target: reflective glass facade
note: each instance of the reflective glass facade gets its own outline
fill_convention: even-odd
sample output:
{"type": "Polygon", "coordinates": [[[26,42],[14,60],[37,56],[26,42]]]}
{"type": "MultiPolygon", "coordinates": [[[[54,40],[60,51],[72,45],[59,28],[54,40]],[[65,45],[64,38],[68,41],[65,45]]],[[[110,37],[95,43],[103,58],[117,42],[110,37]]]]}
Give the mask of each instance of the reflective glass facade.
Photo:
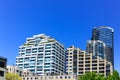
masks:
{"type": "Polygon", "coordinates": [[[114,67],[114,42],[113,44],[114,40],[113,42],[114,33],[113,29],[109,27],[103,26],[96,28],[93,29],[92,38],[92,40],[100,40],[104,42],[106,46],[106,57],[108,61],[112,62],[112,63],[114,67]]]}
{"type": "Polygon", "coordinates": [[[105,59],[106,57],[106,52],[105,54],[106,47],[104,42],[103,41],[95,40],[88,40],[87,43],[87,51],[86,49],[87,53],[91,54],[90,53],[94,54],[92,55],[94,56],[98,56],[102,59],[105,59]]]}

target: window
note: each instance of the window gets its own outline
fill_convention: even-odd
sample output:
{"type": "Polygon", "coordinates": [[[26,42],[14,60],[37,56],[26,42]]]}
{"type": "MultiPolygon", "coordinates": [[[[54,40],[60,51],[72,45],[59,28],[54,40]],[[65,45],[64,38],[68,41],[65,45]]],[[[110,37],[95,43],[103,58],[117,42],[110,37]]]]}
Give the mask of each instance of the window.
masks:
{"type": "Polygon", "coordinates": [[[46,44],[46,46],[51,46],[51,44],[46,44]]]}
{"type": "Polygon", "coordinates": [[[47,50],[44,52],[51,52],[51,50],[47,50]]]}
{"type": "Polygon", "coordinates": [[[90,70],[90,68],[85,68],[85,70],[90,70]]]}
{"type": "Polygon", "coordinates": [[[77,50],[74,50],[74,53],[77,54],[77,50]]]}
{"type": "Polygon", "coordinates": [[[69,76],[68,78],[70,79],[72,77],[69,76]]]}
{"type": "Polygon", "coordinates": [[[38,47],[38,52],[43,52],[44,48],[45,47],[40,47],[39,49],[38,47]]]}
{"type": "Polygon", "coordinates": [[[99,66],[104,66],[104,64],[99,64],[99,66]]]}
{"type": "Polygon", "coordinates": [[[65,76],[65,79],[67,79],[67,76],[65,76]]]}
{"type": "Polygon", "coordinates": [[[79,70],[83,70],[83,68],[79,68],[79,70]]]}
{"type": "Polygon", "coordinates": [[[97,66],[97,64],[92,64],[92,66],[97,66]]]}
{"type": "Polygon", "coordinates": [[[72,61],[72,59],[69,60],[72,61]]]}
{"type": "Polygon", "coordinates": [[[36,53],[37,52],[37,48],[33,48],[32,51],[32,53],[36,53]]]}
{"type": "Polygon", "coordinates": [[[0,71],[0,77],[4,77],[4,71],[0,71]]]}
{"type": "Polygon", "coordinates": [[[26,53],[31,53],[31,49],[26,49],[26,53]]]}
{"type": "Polygon", "coordinates": [[[97,68],[92,68],[92,70],[97,70],[97,68]]]}
{"type": "Polygon", "coordinates": [[[62,76],[59,78],[62,79],[62,76]]]}
{"type": "Polygon", "coordinates": [[[24,68],[29,68],[29,64],[24,64],[24,68]]]}
{"type": "Polygon", "coordinates": [[[83,72],[79,72],[79,74],[83,74],[83,72]]]}
{"type": "Polygon", "coordinates": [[[5,62],[0,61],[0,67],[5,68],[5,62]]]}

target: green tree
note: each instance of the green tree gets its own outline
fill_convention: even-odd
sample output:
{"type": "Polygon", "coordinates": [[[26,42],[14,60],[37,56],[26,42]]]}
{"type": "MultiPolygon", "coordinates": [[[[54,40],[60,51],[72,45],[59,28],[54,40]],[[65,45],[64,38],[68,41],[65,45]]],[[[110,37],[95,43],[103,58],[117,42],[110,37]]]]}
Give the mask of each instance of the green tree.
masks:
{"type": "Polygon", "coordinates": [[[6,73],[6,80],[22,80],[22,79],[19,75],[12,73],[6,73]]]}
{"type": "Polygon", "coordinates": [[[103,74],[98,74],[96,75],[94,80],[106,80],[106,79],[103,74]]]}
{"type": "Polygon", "coordinates": [[[119,74],[116,70],[112,72],[114,73],[113,74],[108,76],[107,75],[107,80],[120,80],[120,78],[119,74]]]}
{"type": "Polygon", "coordinates": [[[101,74],[97,74],[93,72],[89,72],[80,77],[79,80],[120,80],[120,76],[118,72],[115,70],[116,71],[112,71],[114,72],[106,77],[103,77],[105,76],[101,74]]]}
{"type": "Polygon", "coordinates": [[[87,72],[85,75],[81,76],[79,80],[95,80],[96,75],[97,76],[95,72],[91,73],[92,72],[87,72]]]}
{"type": "Polygon", "coordinates": [[[100,74],[96,74],[95,72],[87,72],[87,73],[80,77],[79,80],[105,80],[107,79],[103,76],[105,75],[100,74]]]}

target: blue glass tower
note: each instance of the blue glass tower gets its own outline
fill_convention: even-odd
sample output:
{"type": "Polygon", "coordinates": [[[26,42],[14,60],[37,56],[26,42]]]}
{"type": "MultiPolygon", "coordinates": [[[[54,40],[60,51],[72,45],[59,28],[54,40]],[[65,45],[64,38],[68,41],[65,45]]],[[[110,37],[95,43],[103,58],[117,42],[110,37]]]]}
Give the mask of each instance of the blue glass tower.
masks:
{"type": "Polygon", "coordinates": [[[106,46],[106,59],[112,63],[112,64],[114,68],[114,38],[113,40],[114,34],[114,30],[110,27],[104,26],[100,26],[102,27],[95,28],[93,29],[92,36],[92,40],[100,40],[104,42],[106,46]]]}

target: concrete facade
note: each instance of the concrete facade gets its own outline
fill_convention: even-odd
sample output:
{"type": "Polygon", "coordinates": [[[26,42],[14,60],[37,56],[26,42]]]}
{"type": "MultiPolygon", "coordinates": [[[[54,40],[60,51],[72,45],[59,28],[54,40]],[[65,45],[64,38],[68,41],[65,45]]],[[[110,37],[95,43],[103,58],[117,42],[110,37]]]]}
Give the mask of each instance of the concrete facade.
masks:
{"type": "Polygon", "coordinates": [[[82,75],[86,73],[87,72],[95,72],[99,74],[104,74],[104,76],[108,76],[107,75],[112,73],[113,72],[113,68],[111,62],[106,61],[106,59],[102,59],[98,56],[93,56],[93,55],[92,53],[88,54],[87,55],[86,51],[81,50],[78,48],[73,47],[75,46],[70,46],[72,47],[68,48],[66,54],[67,57],[66,61],[67,59],[66,66],[66,73],[69,74],[76,74],[81,76],[82,75]],[[77,71],[76,69],[74,73],[74,67],[78,68],[77,69],[77,71]],[[77,62],[77,65],[74,61],[74,58],[77,62]],[[77,56],[77,61],[76,58],[73,57],[76,56],[77,56]]]}

